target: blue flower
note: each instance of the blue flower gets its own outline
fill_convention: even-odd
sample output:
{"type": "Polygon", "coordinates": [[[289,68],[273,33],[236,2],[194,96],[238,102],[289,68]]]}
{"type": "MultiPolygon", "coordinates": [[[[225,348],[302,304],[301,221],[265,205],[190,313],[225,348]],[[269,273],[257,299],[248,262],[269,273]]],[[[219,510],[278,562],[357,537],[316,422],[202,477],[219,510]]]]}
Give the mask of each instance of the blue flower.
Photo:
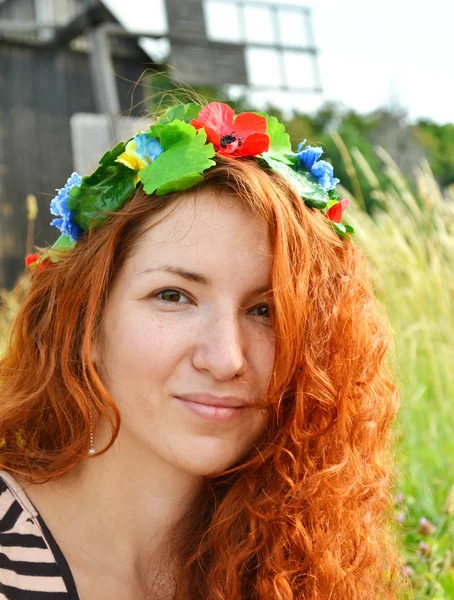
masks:
{"type": "Polygon", "coordinates": [[[311,173],[318,179],[318,183],[327,191],[334,189],[336,185],[340,180],[337,178],[333,177],[333,166],[326,161],[322,160],[315,163],[311,169],[311,173]]]}
{"type": "Polygon", "coordinates": [[[55,226],[60,230],[62,234],[67,235],[73,242],[77,242],[83,231],[74,220],[75,212],[70,210],[68,206],[69,193],[74,186],[80,187],[82,179],[77,173],[73,173],[68,179],[64,187],[56,190],[58,193],[56,197],[51,201],[50,208],[50,213],[57,216],[60,217],[51,221],[51,225],[55,226]]]}
{"type": "Polygon", "coordinates": [[[136,142],[136,151],[140,158],[149,164],[151,164],[164,150],[164,149],[156,138],[154,138],[147,134],[140,134],[134,137],[134,141],[136,142]]]}
{"type": "Polygon", "coordinates": [[[298,156],[299,163],[303,168],[311,172],[317,179],[319,184],[327,191],[334,189],[336,185],[340,180],[333,177],[333,169],[332,165],[322,160],[318,160],[323,152],[323,148],[308,146],[302,149],[307,140],[305,140],[298,145],[297,153],[291,156],[298,156]]]}
{"type": "Polygon", "coordinates": [[[150,134],[144,133],[136,136],[126,144],[124,152],[118,156],[116,160],[131,169],[137,172],[144,169],[156,159],[164,150],[157,139],[150,136],[150,134]]]}
{"type": "Polygon", "coordinates": [[[323,152],[322,148],[309,146],[302,150],[302,148],[306,142],[306,139],[298,145],[297,154],[300,164],[306,169],[310,171],[312,168],[315,162],[319,159],[323,152]]]}

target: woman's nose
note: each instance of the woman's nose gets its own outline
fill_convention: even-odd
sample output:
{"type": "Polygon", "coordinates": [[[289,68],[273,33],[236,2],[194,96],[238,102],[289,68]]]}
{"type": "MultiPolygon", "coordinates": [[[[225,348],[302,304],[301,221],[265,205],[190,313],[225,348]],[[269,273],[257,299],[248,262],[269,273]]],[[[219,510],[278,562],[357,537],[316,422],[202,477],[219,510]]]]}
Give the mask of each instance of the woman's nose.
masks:
{"type": "Polygon", "coordinates": [[[210,371],[217,380],[229,380],[238,375],[244,374],[247,368],[247,362],[244,351],[244,337],[241,327],[240,318],[236,313],[214,317],[205,327],[196,345],[193,357],[193,366],[199,370],[210,371]]]}

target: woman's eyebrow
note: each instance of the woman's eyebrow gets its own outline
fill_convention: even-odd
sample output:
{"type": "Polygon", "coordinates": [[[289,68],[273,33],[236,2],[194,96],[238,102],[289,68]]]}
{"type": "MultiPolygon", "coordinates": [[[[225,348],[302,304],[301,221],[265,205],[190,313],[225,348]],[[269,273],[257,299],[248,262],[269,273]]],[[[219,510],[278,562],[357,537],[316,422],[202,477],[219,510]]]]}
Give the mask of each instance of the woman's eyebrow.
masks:
{"type": "MultiPolygon", "coordinates": [[[[137,277],[150,273],[158,271],[171,273],[181,277],[189,281],[201,284],[210,287],[212,286],[212,281],[204,275],[192,271],[188,271],[177,266],[169,265],[162,265],[158,267],[150,267],[138,273],[137,277]]],[[[269,287],[266,285],[258,288],[253,291],[252,294],[257,295],[269,292],[269,287]]]]}
{"type": "Polygon", "coordinates": [[[169,272],[176,275],[180,276],[190,281],[202,284],[208,286],[212,286],[211,280],[201,274],[186,270],[176,266],[168,265],[161,265],[163,266],[148,268],[141,272],[136,275],[138,276],[157,271],[169,272]]]}

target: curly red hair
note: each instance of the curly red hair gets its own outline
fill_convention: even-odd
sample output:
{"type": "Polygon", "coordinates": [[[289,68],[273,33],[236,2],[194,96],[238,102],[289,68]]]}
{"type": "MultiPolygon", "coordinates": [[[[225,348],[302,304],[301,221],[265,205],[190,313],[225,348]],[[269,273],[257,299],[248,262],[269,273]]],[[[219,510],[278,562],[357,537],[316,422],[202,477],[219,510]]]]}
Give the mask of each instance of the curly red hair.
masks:
{"type": "MultiPolygon", "coordinates": [[[[351,240],[338,237],[323,214],[309,208],[277,173],[260,168],[254,161],[219,158],[216,166],[205,174],[205,186],[235,194],[268,223],[273,262],[270,278],[275,307],[276,358],[267,400],[271,419],[261,439],[237,465],[207,478],[207,489],[181,523],[174,551],[184,559],[178,591],[187,600],[369,600],[397,598],[400,586],[400,561],[390,526],[392,511],[391,489],[393,468],[390,446],[391,425],[398,407],[398,397],[385,356],[391,341],[388,323],[374,296],[367,260],[351,240]]],[[[120,429],[120,415],[90,358],[91,342],[99,327],[107,295],[115,275],[149,223],[170,202],[177,201],[179,196],[152,198],[141,191],[98,229],[90,232],[64,260],[33,275],[31,285],[15,319],[7,351],[0,363],[0,436],[5,441],[0,449],[0,467],[32,480],[57,478],[87,458],[89,443],[89,412],[107,417],[112,425],[111,447],[120,429]]]]}

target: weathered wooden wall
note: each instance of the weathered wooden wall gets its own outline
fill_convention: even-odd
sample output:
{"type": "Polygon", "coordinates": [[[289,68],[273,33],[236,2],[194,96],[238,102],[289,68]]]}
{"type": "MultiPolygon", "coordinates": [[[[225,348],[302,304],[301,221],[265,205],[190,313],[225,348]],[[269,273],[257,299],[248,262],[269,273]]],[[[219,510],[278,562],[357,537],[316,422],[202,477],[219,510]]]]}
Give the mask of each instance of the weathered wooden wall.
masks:
{"type": "MultiPolygon", "coordinates": [[[[74,113],[85,112],[94,113],[95,109],[87,55],[64,48],[0,44],[0,288],[12,286],[23,269],[27,231],[26,198],[28,194],[34,194],[38,200],[39,211],[35,231],[35,244],[40,245],[53,242],[59,234],[58,230],[50,225],[49,203],[55,192],[55,187],[62,187],[73,168],[70,134],[70,118],[74,113]]],[[[115,59],[115,68],[123,112],[127,114],[137,114],[144,106],[131,111],[131,98],[132,82],[138,81],[149,60],[144,54],[143,60],[115,59]]],[[[135,90],[134,101],[139,102],[140,90],[135,90]]]]}

